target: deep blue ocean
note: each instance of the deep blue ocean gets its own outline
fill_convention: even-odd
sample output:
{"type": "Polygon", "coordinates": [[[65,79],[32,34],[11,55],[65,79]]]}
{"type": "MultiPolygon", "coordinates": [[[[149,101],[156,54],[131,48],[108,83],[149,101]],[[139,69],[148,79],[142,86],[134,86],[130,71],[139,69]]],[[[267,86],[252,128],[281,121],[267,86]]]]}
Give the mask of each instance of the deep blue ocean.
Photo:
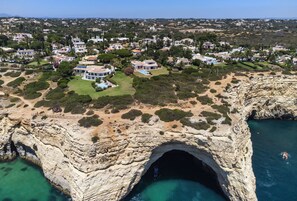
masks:
{"type": "Polygon", "coordinates": [[[249,125],[252,133],[253,151],[254,149],[253,160],[253,169],[256,177],[257,195],[259,201],[297,201],[297,121],[271,120],[266,120],[256,121],[254,120],[249,122],[249,125]],[[289,152],[289,160],[283,160],[281,154],[283,152],[289,152]]]}

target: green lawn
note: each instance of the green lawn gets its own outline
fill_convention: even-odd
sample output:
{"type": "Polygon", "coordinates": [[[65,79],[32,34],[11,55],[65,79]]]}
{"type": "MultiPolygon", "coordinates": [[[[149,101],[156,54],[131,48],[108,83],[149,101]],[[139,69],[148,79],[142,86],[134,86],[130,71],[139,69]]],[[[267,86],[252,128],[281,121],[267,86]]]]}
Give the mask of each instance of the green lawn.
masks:
{"type": "Polygon", "coordinates": [[[155,76],[161,75],[165,75],[169,74],[169,72],[166,67],[161,67],[160,69],[152,70],[150,71],[152,75],[147,76],[140,73],[136,71],[135,70],[134,75],[138,76],[139,77],[149,78],[155,76]]]}
{"type": "Polygon", "coordinates": [[[115,76],[111,79],[118,83],[119,86],[105,90],[100,92],[96,92],[94,88],[93,88],[91,84],[92,82],[90,81],[82,80],[80,76],[77,76],[72,80],[68,83],[69,89],[74,91],[80,95],[89,95],[94,99],[104,96],[111,96],[128,95],[132,95],[135,93],[135,89],[132,87],[133,79],[133,78],[126,76],[124,73],[120,72],[116,72],[115,76]]]}
{"type": "Polygon", "coordinates": [[[34,62],[29,63],[28,66],[36,66],[34,67],[39,66],[40,66],[50,63],[48,62],[49,61],[41,60],[39,65],[36,61],[34,62]]]}

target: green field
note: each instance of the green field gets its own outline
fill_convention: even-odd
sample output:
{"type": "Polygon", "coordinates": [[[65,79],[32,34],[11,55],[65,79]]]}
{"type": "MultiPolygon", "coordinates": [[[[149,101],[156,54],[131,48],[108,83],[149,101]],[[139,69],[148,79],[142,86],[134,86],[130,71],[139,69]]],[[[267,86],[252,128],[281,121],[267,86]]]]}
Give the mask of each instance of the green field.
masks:
{"type": "Polygon", "coordinates": [[[29,63],[28,66],[34,66],[34,67],[38,66],[42,66],[46,64],[49,64],[49,62],[44,60],[41,60],[39,65],[36,61],[34,62],[29,63]]]}
{"type": "Polygon", "coordinates": [[[94,88],[93,88],[91,84],[92,82],[90,81],[82,80],[80,76],[77,76],[72,80],[68,83],[69,89],[75,91],[77,94],[82,95],[89,95],[94,99],[104,96],[113,96],[128,95],[132,95],[135,93],[135,89],[132,87],[133,79],[133,78],[126,76],[124,73],[120,72],[115,72],[117,73],[113,76],[112,80],[116,82],[119,86],[105,90],[100,92],[96,92],[94,88]]]}

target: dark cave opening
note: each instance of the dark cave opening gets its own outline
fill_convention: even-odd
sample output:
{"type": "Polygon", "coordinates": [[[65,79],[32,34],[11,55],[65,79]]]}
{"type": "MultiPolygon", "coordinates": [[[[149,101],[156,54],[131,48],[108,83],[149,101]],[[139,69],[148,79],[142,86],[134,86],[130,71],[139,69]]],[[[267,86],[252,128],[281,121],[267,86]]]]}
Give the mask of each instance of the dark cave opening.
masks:
{"type": "Polygon", "coordinates": [[[133,189],[128,196],[123,199],[123,201],[128,201],[148,186],[157,180],[160,181],[165,180],[180,179],[198,182],[203,185],[213,190],[227,200],[226,196],[222,190],[218,180],[215,172],[207,165],[192,155],[184,151],[174,150],[166,153],[155,162],[151,165],[147,172],[142,176],[141,180],[133,189]],[[155,171],[156,167],[158,170],[157,178],[155,171]]]}

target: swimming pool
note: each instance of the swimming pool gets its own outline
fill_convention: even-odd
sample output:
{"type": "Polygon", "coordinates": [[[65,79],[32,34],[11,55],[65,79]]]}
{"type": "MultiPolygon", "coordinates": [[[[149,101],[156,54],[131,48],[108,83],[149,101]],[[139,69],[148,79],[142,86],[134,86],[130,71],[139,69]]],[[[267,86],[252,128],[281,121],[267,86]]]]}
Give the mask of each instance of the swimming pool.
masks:
{"type": "Polygon", "coordinates": [[[146,70],[139,70],[140,73],[144,75],[150,75],[150,72],[146,70]]]}
{"type": "Polygon", "coordinates": [[[107,89],[109,87],[108,84],[104,83],[97,83],[96,86],[99,87],[103,89],[107,89]]]}

